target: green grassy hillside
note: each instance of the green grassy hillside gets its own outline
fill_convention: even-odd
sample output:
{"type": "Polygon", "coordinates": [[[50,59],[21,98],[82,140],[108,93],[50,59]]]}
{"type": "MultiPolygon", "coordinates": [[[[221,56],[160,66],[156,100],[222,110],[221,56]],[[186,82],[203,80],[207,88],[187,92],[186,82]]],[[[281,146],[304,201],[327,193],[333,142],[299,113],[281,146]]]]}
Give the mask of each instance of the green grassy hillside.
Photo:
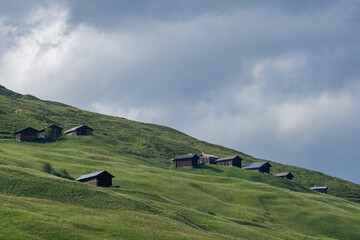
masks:
{"type": "MultiPolygon", "coordinates": [[[[173,129],[166,127],[152,124],[148,124],[132,121],[122,118],[104,115],[81,110],[61,103],[40,100],[33,96],[17,94],[1,86],[0,87],[0,139],[13,139],[13,132],[26,127],[31,126],[37,129],[41,129],[52,124],[56,124],[66,129],[82,124],[87,124],[95,129],[95,138],[108,149],[114,149],[118,155],[131,157],[131,161],[135,158],[143,164],[165,168],[169,168],[172,164],[170,160],[174,155],[188,153],[198,153],[205,152],[217,155],[221,157],[223,156],[239,154],[245,160],[243,164],[251,162],[264,161],[231,149],[201,141],[173,129]],[[17,110],[23,110],[16,114],[17,110]]],[[[282,172],[291,171],[295,176],[294,181],[308,187],[315,185],[325,185],[329,186],[329,194],[355,201],[360,202],[360,185],[313,171],[297,167],[271,162],[272,166],[272,172],[282,172]]]]}
{"type": "Polygon", "coordinates": [[[176,154],[206,152],[222,156],[238,154],[245,159],[245,163],[261,160],[233,150],[201,141],[169,128],[151,124],[146,124],[80,110],[60,103],[43,101],[29,95],[24,96],[0,87],[0,228],[0,239],[360,239],[360,206],[357,202],[360,198],[359,185],[316,172],[272,162],[274,171],[292,170],[296,181],[289,181],[232,167],[204,166],[189,170],[180,170],[173,167],[170,160],[176,154]],[[64,136],[54,142],[25,143],[14,140],[12,133],[16,130],[29,126],[39,129],[51,124],[57,124],[66,129],[82,124],[87,124],[95,129],[94,136],[64,136]],[[55,170],[66,169],[72,177],[77,178],[85,173],[106,170],[115,176],[112,183],[121,187],[114,189],[99,188],[54,176],[40,171],[44,162],[51,163],[55,170]],[[324,184],[330,187],[329,193],[343,198],[316,193],[307,188],[313,182],[319,185],[324,184]]]}

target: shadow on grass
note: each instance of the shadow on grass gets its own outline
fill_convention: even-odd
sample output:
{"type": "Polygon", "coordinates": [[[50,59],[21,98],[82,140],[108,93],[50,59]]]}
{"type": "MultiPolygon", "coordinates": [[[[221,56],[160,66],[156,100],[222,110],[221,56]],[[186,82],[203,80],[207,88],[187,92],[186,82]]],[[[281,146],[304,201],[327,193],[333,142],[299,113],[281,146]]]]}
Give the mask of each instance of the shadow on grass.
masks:
{"type": "Polygon", "coordinates": [[[216,168],[215,168],[210,165],[200,165],[195,168],[200,169],[207,170],[218,173],[224,172],[223,170],[216,168]]]}
{"type": "Polygon", "coordinates": [[[37,138],[39,139],[35,142],[44,144],[48,143],[52,143],[60,141],[64,141],[67,140],[63,137],[65,136],[60,136],[62,137],[54,138],[37,138]]]}

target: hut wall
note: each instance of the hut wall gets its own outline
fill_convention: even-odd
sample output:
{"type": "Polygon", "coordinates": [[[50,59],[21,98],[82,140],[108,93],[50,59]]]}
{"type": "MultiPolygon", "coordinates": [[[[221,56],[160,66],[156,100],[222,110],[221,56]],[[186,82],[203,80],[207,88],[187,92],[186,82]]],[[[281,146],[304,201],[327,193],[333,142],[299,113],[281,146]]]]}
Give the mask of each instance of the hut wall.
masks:
{"type": "Polygon", "coordinates": [[[97,180],[97,186],[102,187],[108,187],[112,185],[112,178],[110,177],[98,177],[97,180]]]}
{"type": "Polygon", "coordinates": [[[209,164],[216,164],[216,160],[219,158],[211,157],[209,159],[209,164]]]}
{"type": "Polygon", "coordinates": [[[241,159],[235,158],[237,159],[234,159],[232,164],[234,164],[232,165],[240,168],[242,167],[241,163],[241,159]]]}
{"type": "Polygon", "coordinates": [[[226,161],[222,161],[217,163],[217,165],[224,166],[233,166],[232,160],[228,160],[226,161]]]}
{"type": "Polygon", "coordinates": [[[315,189],[315,191],[319,191],[318,192],[327,194],[327,190],[325,189],[315,189]]]}
{"type": "Polygon", "coordinates": [[[21,133],[16,133],[18,134],[14,134],[16,135],[14,136],[16,140],[21,141],[21,133]]]}
{"type": "Polygon", "coordinates": [[[203,156],[201,158],[200,156],[198,163],[201,164],[209,164],[209,158],[204,156],[203,156]]]}
{"type": "Polygon", "coordinates": [[[57,138],[61,136],[62,134],[62,130],[60,129],[53,129],[55,139],[56,138],[57,138]]]}
{"type": "Polygon", "coordinates": [[[38,135],[38,133],[34,132],[24,132],[20,133],[20,141],[27,141],[31,142],[33,141],[37,141],[38,135]]]}
{"type": "Polygon", "coordinates": [[[270,168],[267,164],[258,169],[259,172],[264,173],[270,173],[270,168]]]}
{"type": "Polygon", "coordinates": [[[187,159],[189,160],[175,161],[175,164],[176,168],[193,168],[193,160],[191,159],[187,159]]]}
{"type": "Polygon", "coordinates": [[[93,131],[88,129],[87,128],[86,135],[88,135],[92,136],[93,135],[93,131]]]}
{"type": "Polygon", "coordinates": [[[199,158],[198,164],[216,164],[216,160],[219,158],[210,157],[202,156],[199,158]]]}
{"type": "Polygon", "coordinates": [[[72,135],[93,135],[93,131],[89,129],[84,128],[80,128],[75,131],[77,133],[72,135]]]}
{"type": "Polygon", "coordinates": [[[98,186],[97,179],[95,178],[91,178],[93,179],[90,179],[83,182],[94,186],[98,186]]]}

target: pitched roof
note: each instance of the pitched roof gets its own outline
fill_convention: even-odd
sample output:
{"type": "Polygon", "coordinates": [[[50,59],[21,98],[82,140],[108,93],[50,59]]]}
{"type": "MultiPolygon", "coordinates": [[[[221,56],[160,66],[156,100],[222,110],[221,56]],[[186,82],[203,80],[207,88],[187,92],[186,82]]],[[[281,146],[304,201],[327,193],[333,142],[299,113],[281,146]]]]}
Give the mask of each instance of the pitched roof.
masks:
{"type": "Polygon", "coordinates": [[[318,186],[320,187],[316,186],[314,187],[310,187],[310,189],[315,190],[326,190],[329,188],[326,186],[318,186]]]}
{"type": "Polygon", "coordinates": [[[189,153],[191,154],[182,155],[178,155],[173,158],[172,161],[176,160],[189,159],[195,158],[198,159],[199,157],[195,154],[189,153]]]}
{"type": "Polygon", "coordinates": [[[284,175],[284,177],[289,175],[293,176],[294,175],[289,172],[285,172],[283,173],[275,173],[271,175],[278,177],[283,177],[284,175]]]}
{"type": "Polygon", "coordinates": [[[64,132],[67,133],[73,132],[80,128],[84,127],[93,131],[95,130],[91,128],[86,125],[79,125],[81,126],[74,127],[64,132]]]}
{"type": "Polygon", "coordinates": [[[62,130],[64,129],[56,125],[51,125],[49,126],[44,128],[38,131],[41,132],[47,129],[48,128],[57,128],[62,130]]]}
{"type": "Polygon", "coordinates": [[[270,168],[271,166],[271,164],[267,162],[258,162],[256,163],[251,163],[247,164],[244,168],[243,166],[243,169],[255,169],[260,168],[265,165],[268,164],[269,164],[270,168]]]}
{"type": "Polygon", "coordinates": [[[215,158],[220,158],[218,156],[210,154],[202,153],[201,152],[200,156],[203,156],[215,158]]]}
{"type": "Polygon", "coordinates": [[[31,127],[27,127],[27,128],[22,129],[15,132],[13,133],[16,134],[22,132],[26,130],[31,130],[36,132],[40,132],[39,131],[31,127]]]}
{"type": "Polygon", "coordinates": [[[224,157],[217,159],[216,163],[217,162],[229,160],[232,160],[236,158],[240,158],[240,160],[242,160],[239,156],[235,155],[237,156],[230,156],[224,157]]]}
{"type": "Polygon", "coordinates": [[[108,171],[103,170],[103,171],[96,172],[83,175],[77,179],[75,180],[77,181],[86,179],[96,177],[100,175],[105,173],[109,175],[113,178],[114,176],[107,172],[108,171]]]}

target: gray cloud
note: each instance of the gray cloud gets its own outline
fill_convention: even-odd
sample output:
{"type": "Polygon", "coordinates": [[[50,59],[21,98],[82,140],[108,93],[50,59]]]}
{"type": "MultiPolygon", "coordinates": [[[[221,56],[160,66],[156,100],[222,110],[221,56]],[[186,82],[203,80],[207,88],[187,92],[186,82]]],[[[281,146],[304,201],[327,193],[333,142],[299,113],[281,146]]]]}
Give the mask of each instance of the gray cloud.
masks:
{"type": "Polygon", "coordinates": [[[91,110],[141,121],[158,123],[170,126],[202,139],[231,147],[260,157],[321,171],[356,182],[360,181],[357,173],[359,152],[359,107],[360,100],[358,96],[360,72],[358,66],[360,58],[359,1],[302,1],[220,1],[180,1],[170,5],[167,1],[108,1],[104,4],[94,1],[70,1],[66,3],[33,1],[37,4],[26,5],[25,10],[17,11],[16,0],[7,13],[0,11],[0,83],[16,91],[33,94],[43,98],[56,100],[91,110]],[[87,90],[78,95],[78,86],[87,90]]]}

